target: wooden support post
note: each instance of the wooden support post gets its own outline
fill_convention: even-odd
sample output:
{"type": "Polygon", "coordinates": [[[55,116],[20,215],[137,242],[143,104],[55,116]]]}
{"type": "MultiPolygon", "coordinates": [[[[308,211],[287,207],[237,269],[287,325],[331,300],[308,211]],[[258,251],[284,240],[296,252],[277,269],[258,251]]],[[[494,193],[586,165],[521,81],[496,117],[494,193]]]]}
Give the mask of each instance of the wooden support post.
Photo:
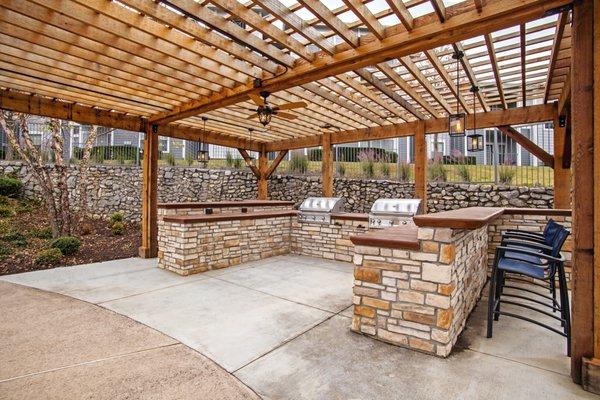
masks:
{"type": "Polygon", "coordinates": [[[158,251],[157,232],[158,234],[157,219],[157,197],[158,175],[158,134],[154,132],[151,126],[147,125],[145,130],[142,166],[143,170],[142,193],[142,209],[141,228],[142,232],[141,245],[139,249],[139,256],[143,258],[152,258],[157,257],[158,251]]]}
{"type": "Polygon", "coordinates": [[[333,197],[334,188],[333,187],[333,158],[331,140],[331,132],[325,132],[322,137],[322,195],[325,197],[333,197]]]}
{"type": "Polygon", "coordinates": [[[258,183],[258,194],[257,198],[260,200],[267,200],[268,196],[268,179],[267,175],[268,165],[267,151],[263,148],[259,153],[258,168],[259,172],[258,183]]]}
{"type": "Polygon", "coordinates": [[[594,1],[577,0],[573,5],[572,42],[572,54],[577,55],[577,61],[572,63],[571,82],[572,128],[573,208],[573,244],[572,335],[571,374],[575,382],[582,383],[582,373],[583,359],[594,357],[594,293],[599,296],[598,288],[594,288],[594,232],[600,229],[597,214],[595,220],[595,204],[598,200],[598,181],[594,181],[594,103],[593,90],[594,76],[593,15],[594,1]]]}
{"type": "Polygon", "coordinates": [[[570,168],[565,168],[564,157],[566,134],[566,127],[560,127],[558,113],[554,121],[554,166],[553,170],[554,178],[554,208],[559,209],[566,209],[571,208],[570,170],[570,168]]]}
{"type": "MultiPolygon", "coordinates": [[[[587,330],[582,334],[578,334],[577,355],[583,354],[581,376],[582,388],[600,395],[600,186],[600,49],[600,3],[591,1],[575,3],[573,28],[577,35],[573,37],[577,42],[577,47],[573,47],[573,54],[579,54],[580,50],[590,51],[584,58],[585,66],[579,66],[579,56],[571,73],[572,77],[583,72],[584,76],[573,78],[571,83],[572,89],[571,96],[573,123],[577,115],[579,123],[573,126],[573,138],[578,138],[581,128],[588,128],[585,137],[592,136],[594,150],[587,150],[593,152],[593,182],[587,182],[588,188],[592,188],[593,198],[584,199],[593,209],[593,260],[585,265],[582,276],[577,275],[577,281],[585,279],[594,279],[578,285],[577,295],[579,299],[587,295],[582,306],[578,307],[579,313],[586,319],[576,327],[587,330]],[[585,109],[578,108],[585,105],[585,109]]],[[[578,163],[577,153],[573,153],[573,163],[578,163]]],[[[582,181],[577,175],[576,185],[582,181]]],[[[592,169],[588,164],[587,169],[592,169]]]]}
{"type": "Polygon", "coordinates": [[[427,213],[427,182],[426,178],[427,164],[427,151],[425,137],[425,123],[421,121],[416,125],[415,138],[415,162],[414,171],[415,193],[415,198],[423,199],[422,200],[423,213],[427,213]]]}

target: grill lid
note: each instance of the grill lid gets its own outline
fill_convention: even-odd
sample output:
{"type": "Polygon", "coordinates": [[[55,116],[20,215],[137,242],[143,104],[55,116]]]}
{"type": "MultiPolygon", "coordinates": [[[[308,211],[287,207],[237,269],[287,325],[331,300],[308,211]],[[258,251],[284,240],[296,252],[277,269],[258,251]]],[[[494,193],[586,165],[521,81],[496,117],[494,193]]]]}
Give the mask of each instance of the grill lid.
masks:
{"type": "Polygon", "coordinates": [[[309,197],[303,201],[299,208],[301,212],[325,212],[329,213],[342,211],[344,203],[344,200],[341,198],[327,197],[309,197]]]}
{"type": "Polygon", "coordinates": [[[421,212],[420,207],[421,203],[421,199],[378,199],[373,204],[371,208],[371,214],[382,215],[395,215],[412,216],[421,212]]]}

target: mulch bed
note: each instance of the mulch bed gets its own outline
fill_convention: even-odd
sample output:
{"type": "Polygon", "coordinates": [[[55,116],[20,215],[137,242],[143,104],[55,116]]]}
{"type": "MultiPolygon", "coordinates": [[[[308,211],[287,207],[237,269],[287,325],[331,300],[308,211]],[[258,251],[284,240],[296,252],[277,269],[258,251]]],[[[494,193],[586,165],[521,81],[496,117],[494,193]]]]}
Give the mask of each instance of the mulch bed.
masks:
{"type": "Polygon", "coordinates": [[[2,219],[13,229],[17,230],[27,236],[27,246],[21,247],[6,243],[1,244],[11,248],[12,254],[3,257],[0,261],[0,275],[11,274],[57,267],[90,263],[137,256],[140,239],[140,225],[133,223],[125,223],[125,229],[122,235],[114,236],[110,228],[108,221],[91,219],[87,221],[91,229],[88,235],[73,234],[81,239],[82,245],[76,254],[69,256],[63,256],[59,264],[52,266],[42,266],[34,265],[35,256],[41,250],[48,248],[51,240],[32,237],[29,233],[33,230],[49,227],[48,216],[43,207],[35,207],[29,212],[17,213],[14,217],[2,219]]]}

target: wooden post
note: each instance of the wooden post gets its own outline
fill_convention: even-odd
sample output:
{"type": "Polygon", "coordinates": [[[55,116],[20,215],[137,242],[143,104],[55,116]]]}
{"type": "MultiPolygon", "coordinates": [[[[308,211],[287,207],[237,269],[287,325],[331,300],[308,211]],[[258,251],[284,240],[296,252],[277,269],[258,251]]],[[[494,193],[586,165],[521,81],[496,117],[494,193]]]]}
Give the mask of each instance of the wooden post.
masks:
{"type": "MultiPolygon", "coordinates": [[[[594,232],[599,230],[597,217],[595,218],[595,193],[599,191],[596,187],[600,182],[594,180],[594,118],[593,114],[594,100],[593,93],[594,71],[593,59],[594,55],[593,36],[593,1],[577,0],[573,5],[572,42],[572,54],[576,55],[576,62],[571,63],[572,149],[573,187],[573,244],[572,337],[571,374],[574,382],[582,383],[582,362],[584,357],[592,358],[594,354],[594,232]]],[[[596,296],[600,295],[596,290],[596,296]]]]}
{"type": "Polygon", "coordinates": [[[268,196],[268,176],[267,178],[268,162],[267,153],[263,147],[259,153],[258,166],[259,173],[258,182],[258,193],[257,198],[260,200],[267,200],[268,196]]]}
{"type": "Polygon", "coordinates": [[[554,208],[559,209],[566,209],[571,208],[570,168],[564,168],[564,157],[566,134],[566,127],[559,127],[559,116],[557,114],[554,120],[554,165],[553,169],[554,179],[554,208]]]}
{"type": "Polygon", "coordinates": [[[157,257],[158,251],[157,235],[158,231],[157,222],[157,197],[158,175],[158,134],[153,131],[151,126],[147,125],[145,130],[144,141],[144,148],[142,165],[143,169],[142,194],[142,209],[141,228],[142,232],[141,245],[139,249],[139,256],[143,258],[152,258],[157,257]]]}
{"type": "Polygon", "coordinates": [[[415,139],[415,162],[414,171],[415,193],[415,198],[422,199],[423,208],[423,212],[427,213],[427,182],[426,178],[427,164],[427,153],[425,137],[425,123],[421,120],[417,125],[414,137],[415,139]]]}
{"type": "Polygon", "coordinates": [[[325,197],[333,197],[333,158],[331,140],[331,132],[325,132],[322,136],[322,195],[325,197]]]}

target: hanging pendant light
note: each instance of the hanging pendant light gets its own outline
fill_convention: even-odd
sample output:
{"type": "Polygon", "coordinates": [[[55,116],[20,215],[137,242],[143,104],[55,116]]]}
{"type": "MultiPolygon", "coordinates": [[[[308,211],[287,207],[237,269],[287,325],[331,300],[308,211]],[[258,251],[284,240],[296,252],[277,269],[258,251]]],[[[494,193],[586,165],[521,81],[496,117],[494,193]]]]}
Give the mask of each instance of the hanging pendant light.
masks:
{"type": "Polygon", "coordinates": [[[205,140],[206,132],[206,122],[208,119],[208,117],[201,117],[203,121],[203,132],[201,140],[199,144],[199,150],[198,150],[196,155],[197,161],[203,165],[205,168],[210,158],[208,149],[205,148],[203,141],[205,140]]]}
{"type": "Polygon", "coordinates": [[[476,116],[476,94],[479,90],[478,86],[473,85],[470,90],[473,94],[473,133],[467,136],[467,150],[472,152],[476,152],[483,151],[484,146],[483,141],[483,135],[477,133],[476,116]]]}
{"type": "Polygon", "coordinates": [[[450,136],[462,136],[465,134],[466,126],[466,117],[465,113],[460,113],[459,104],[460,93],[459,70],[459,64],[460,60],[465,54],[461,51],[456,51],[452,56],[456,61],[456,72],[457,76],[456,80],[457,106],[457,110],[456,114],[449,114],[449,124],[448,131],[450,136]]]}
{"type": "MultiPolygon", "coordinates": [[[[255,158],[251,157],[253,156],[249,154],[249,158],[245,160],[245,162],[247,167],[252,168],[254,165],[255,167],[255,158]]],[[[249,140],[252,141],[252,134],[254,130],[254,128],[248,128],[249,134],[249,140]]]]}

